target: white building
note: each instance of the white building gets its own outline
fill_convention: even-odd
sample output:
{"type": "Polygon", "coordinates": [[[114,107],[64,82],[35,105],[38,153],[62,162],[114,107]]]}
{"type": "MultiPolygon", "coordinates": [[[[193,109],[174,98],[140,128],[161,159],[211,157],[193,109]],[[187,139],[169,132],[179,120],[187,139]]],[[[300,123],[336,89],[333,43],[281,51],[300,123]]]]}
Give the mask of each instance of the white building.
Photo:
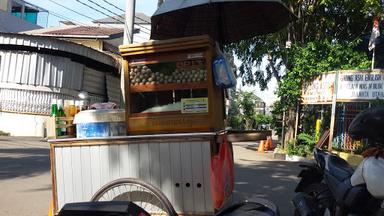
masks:
{"type": "Polygon", "coordinates": [[[75,100],[79,100],[78,95],[81,91],[86,91],[90,96],[90,102],[101,102],[110,101],[119,103],[121,97],[118,60],[112,56],[84,46],[63,40],[59,40],[51,37],[34,36],[10,33],[0,33],[0,131],[7,132],[14,136],[44,136],[44,122],[50,116],[52,99],[75,100]]]}

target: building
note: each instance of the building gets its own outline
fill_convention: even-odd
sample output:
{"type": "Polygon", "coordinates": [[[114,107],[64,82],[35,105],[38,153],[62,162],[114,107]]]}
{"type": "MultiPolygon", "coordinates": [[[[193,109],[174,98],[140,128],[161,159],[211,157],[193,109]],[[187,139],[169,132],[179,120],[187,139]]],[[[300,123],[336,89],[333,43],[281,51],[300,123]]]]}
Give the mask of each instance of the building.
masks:
{"type": "Polygon", "coordinates": [[[124,29],[116,27],[94,26],[82,26],[71,23],[65,22],[61,22],[64,24],[63,26],[40,29],[22,32],[24,34],[51,37],[72,42],[86,46],[92,48],[96,50],[105,52],[119,54],[118,47],[119,45],[123,44],[123,37],[124,29]]]}
{"type": "MultiPolygon", "coordinates": [[[[120,16],[109,17],[93,21],[93,25],[85,26],[77,25],[69,21],[61,21],[62,25],[58,27],[45,28],[21,32],[26,34],[52,37],[69,41],[87,46],[100,51],[111,52],[117,54],[119,53],[118,46],[123,44],[124,28],[124,23],[125,19],[124,14],[120,16]]],[[[133,41],[136,43],[144,42],[150,40],[150,30],[151,26],[150,21],[150,17],[142,13],[135,13],[135,19],[133,41]]]]}
{"type": "MultiPolygon", "coordinates": [[[[143,13],[137,12],[139,13],[135,13],[134,25],[133,40],[134,43],[139,43],[144,42],[150,40],[151,26],[151,18],[143,13]]],[[[124,28],[125,15],[123,14],[119,16],[110,17],[97,20],[93,21],[94,24],[99,25],[103,25],[116,28],[124,28]]]]}
{"type": "Polygon", "coordinates": [[[23,31],[42,28],[42,26],[46,26],[48,17],[48,11],[42,8],[26,2],[22,0],[0,0],[0,32],[14,32],[12,33],[23,31]]]}
{"type": "Polygon", "coordinates": [[[78,96],[80,92],[85,91],[90,95],[90,103],[110,101],[119,103],[121,96],[119,73],[119,60],[108,54],[74,43],[49,37],[10,33],[0,33],[0,131],[7,132],[14,136],[44,136],[44,124],[51,111],[51,99],[74,100],[80,100],[78,96]]]}

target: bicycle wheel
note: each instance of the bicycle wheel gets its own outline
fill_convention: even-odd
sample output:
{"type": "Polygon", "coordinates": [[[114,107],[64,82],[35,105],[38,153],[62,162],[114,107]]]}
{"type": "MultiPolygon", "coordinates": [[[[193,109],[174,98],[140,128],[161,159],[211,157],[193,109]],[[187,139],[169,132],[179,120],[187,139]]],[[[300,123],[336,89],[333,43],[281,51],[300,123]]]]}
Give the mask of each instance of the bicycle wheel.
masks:
{"type": "Polygon", "coordinates": [[[140,180],[132,178],[122,178],[110,182],[99,189],[92,197],[91,201],[95,202],[100,201],[130,201],[134,203],[139,206],[152,215],[162,215],[177,216],[176,212],[170,202],[164,194],[158,189],[152,185],[140,180]]]}

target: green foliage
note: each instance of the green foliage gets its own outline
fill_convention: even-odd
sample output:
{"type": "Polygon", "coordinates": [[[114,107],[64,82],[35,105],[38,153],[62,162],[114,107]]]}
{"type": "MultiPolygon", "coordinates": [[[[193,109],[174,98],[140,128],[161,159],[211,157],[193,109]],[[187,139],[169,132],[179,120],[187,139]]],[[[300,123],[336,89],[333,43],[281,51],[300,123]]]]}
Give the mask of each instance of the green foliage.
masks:
{"type": "Polygon", "coordinates": [[[295,145],[295,141],[289,141],[288,144],[287,154],[290,155],[302,156],[303,157],[307,156],[308,152],[307,151],[307,147],[304,145],[295,145]]]}
{"type": "Polygon", "coordinates": [[[312,152],[314,148],[316,143],[316,139],[314,135],[306,134],[307,133],[302,133],[297,136],[297,141],[293,140],[289,141],[288,144],[287,154],[289,155],[306,156],[312,154],[312,152]]]}
{"type": "Polygon", "coordinates": [[[232,99],[231,104],[229,110],[228,118],[229,126],[235,129],[253,129],[254,125],[258,124],[257,119],[261,121],[261,125],[262,124],[269,121],[269,118],[258,114],[256,108],[258,103],[263,101],[252,92],[248,92],[239,90],[241,91],[232,92],[231,95],[232,99]]]}
{"type": "Polygon", "coordinates": [[[260,113],[257,113],[254,118],[254,120],[255,118],[256,128],[261,130],[266,129],[268,129],[272,122],[272,116],[260,113]]]}
{"type": "Polygon", "coordinates": [[[282,121],[283,111],[283,107],[280,101],[275,101],[277,102],[274,102],[271,108],[271,125],[270,125],[272,129],[276,130],[277,134],[279,134],[279,136],[282,132],[282,121]]]}
{"type": "Polygon", "coordinates": [[[384,100],[382,99],[377,98],[376,100],[371,101],[371,107],[375,107],[384,106],[384,100]]]}
{"type": "Polygon", "coordinates": [[[7,133],[0,130],[0,136],[10,136],[10,133],[7,133]]]}
{"type": "MultiPolygon", "coordinates": [[[[283,0],[289,9],[296,15],[298,19],[287,27],[276,33],[258,36],[238,43],[228,45],[225,48],[234,52],[241,62],[241,64],[238,71],[243,83],[252,84],[258,83],[262,90],[266,88],[269,81],[274,77],[280,83],[286,75],[282,72],[287,68],[290,72],[294,70],[292,59],[308,54],[312,56],[314,52],[310,53],[310,48],[319,48],[318,45],[306,45],[311,42],[326,45],[322,50],[329,48],[327,41],[335,41],[342,46],[359,38],[370,33],[372,26],[372,16],[381,16],[382,12],[379,0],[347,0],[343,1],[337,0],[306,1],[296,0],[283,0]],[[289,39],[296,49],[288,51],[285,46],[289,39]],[[301,50],[308,46],[307,50],[301,50]]],[[[351,69],[344,58],[339,61],[339,65],[344,65],[344,68],[351,69]]],[[[330,55],[328,60],[337,64],[338,59],[330,55]]],[[[301,83],[288,80],[285,85],[296,85],[301,83]]],[[[322,68],[327,69],[327,68],[342,69],[330,65],[324,64],[322,68]]],[[[297,96],[297,92],[293,88],[292,94],[297,96]]],[[[311,67],[313,62],[309,61],[307,67],[311,67]]],[[[309,77],[315,75],[309,71],[309,77]]],[[[315,72],[317,73],[324,72],[325,70],[315,72]]],[[[328,51],[324,54],[333,52],[328,51]]]]}
{"type": "Polygon", "coordinates": [[[301,133],[297,135],[298,144],[299,144],[308,146],[311,151],[312,151],[316,143],[317,143],[316,138],[314,135],[312,135],[305,133],[301,133]]]}

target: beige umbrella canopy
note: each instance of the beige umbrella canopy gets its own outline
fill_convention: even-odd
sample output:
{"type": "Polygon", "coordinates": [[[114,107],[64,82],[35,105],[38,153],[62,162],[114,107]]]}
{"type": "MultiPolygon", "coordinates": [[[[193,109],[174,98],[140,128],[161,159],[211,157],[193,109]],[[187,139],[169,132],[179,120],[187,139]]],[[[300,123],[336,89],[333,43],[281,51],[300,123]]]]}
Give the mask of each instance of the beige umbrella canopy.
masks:
{"type": "Polygon", "coordinates": [[[151,18],[151,39],[166,39],[207,34],[220,43],[225,44],[235,42],[255,36],[275,32],[279,30],[296,18],[285,5],[278,0],[166,0],[158,9],[151,18]]]}

